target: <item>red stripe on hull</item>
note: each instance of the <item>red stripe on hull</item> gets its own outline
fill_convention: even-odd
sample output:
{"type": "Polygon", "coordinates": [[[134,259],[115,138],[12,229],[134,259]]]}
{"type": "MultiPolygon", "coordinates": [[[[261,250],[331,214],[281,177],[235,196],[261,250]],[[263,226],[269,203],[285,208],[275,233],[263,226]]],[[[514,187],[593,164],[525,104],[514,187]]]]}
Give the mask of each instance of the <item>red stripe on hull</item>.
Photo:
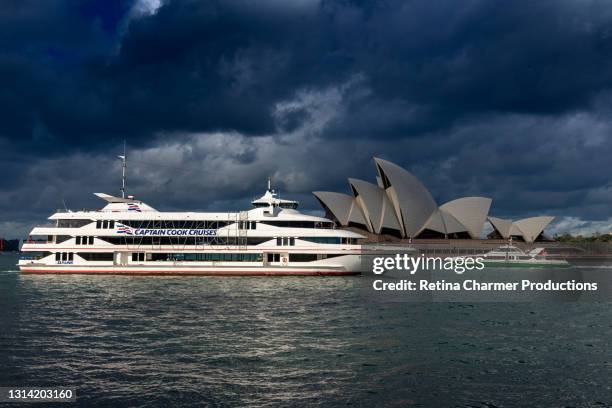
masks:
{"type": "Polygon", "coordinates": [[[286,271],[264,270],[235,270],[231,271],[221,270],[199,271],[187,271],[165,270],[156,271],[148,270],[131,270],[127,271],[88,269],[31,269],[23,268],[20,273],[29,274],[86,274],[117,275],[166,276],[178,276],[182,275],[189,276],[340,276],[359,275],[361,272],[339,271],[315,270],[311,271],[305,270],[286,271]]]}

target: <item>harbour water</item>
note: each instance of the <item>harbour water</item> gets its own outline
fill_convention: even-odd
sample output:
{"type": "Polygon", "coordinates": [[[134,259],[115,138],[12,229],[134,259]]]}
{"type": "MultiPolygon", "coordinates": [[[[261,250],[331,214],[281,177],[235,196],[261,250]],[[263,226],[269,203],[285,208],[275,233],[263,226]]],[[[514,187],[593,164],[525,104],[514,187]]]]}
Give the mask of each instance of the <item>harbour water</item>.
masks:
{"type": "Polygon", "coordinates": [[[360,277],[250,278],[20,275],[15,269],[16,256],[0,255],[0,386],[64,386],[76,389],[78,406],[305,406],[538,407],[591,407],[612,406],[612,303],[368,303],[360,294],[360,277]]]}

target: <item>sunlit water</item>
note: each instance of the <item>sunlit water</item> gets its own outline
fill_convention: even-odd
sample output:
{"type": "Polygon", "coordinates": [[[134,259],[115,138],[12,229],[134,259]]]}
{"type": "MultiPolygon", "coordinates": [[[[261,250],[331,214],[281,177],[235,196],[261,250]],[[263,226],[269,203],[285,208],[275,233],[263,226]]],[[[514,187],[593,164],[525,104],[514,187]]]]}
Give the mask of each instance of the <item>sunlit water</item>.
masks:
{"type": "Polygon", "coordinates": [[[494,304],[420,303],[368,304],[360,294],[360,277],[254,278],[21,275],[14,270],[15,256],[1,255],[0,282],[0,386],[68,386],[77,389],[79,406],[402,406],[448,407],[539,406],[612,406],[612,305],[607,303],[518,303],[494,304]]]}

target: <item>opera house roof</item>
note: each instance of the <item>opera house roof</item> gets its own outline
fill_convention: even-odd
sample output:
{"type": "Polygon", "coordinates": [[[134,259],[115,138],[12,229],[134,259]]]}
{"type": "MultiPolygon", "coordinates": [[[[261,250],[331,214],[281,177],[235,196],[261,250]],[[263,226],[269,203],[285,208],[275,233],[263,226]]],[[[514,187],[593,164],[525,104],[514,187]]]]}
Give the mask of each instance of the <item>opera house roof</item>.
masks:
{"type": "Polygon", "coordinates": [[[312,192],[326,211],[328,216],[334,219],[340,226],[361,228],[375,234],[389,234],[404,238],[467,238],[480,239],[487,218],[496,232],[503,238],[518,237],[528,242],[532,242],[539,237],[545,227],[552,221],[553,217],[537,217],[520,220],[514,222],[488,216],[492,200],[486,197],[464,197],[450,201],[439,206],[425,186],[412,174],[403,168],[389,161],[374,157],[377,174],[377,184],[353,178],[348,179],[352,195],[334,192],[318,191],[312,192]]]}

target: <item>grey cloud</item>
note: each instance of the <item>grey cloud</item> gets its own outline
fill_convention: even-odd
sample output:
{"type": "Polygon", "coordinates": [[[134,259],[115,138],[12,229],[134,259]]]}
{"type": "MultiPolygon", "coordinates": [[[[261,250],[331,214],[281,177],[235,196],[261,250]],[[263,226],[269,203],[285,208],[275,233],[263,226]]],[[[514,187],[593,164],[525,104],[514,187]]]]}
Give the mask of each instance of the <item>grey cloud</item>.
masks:
{"type": "Polygon", "coordinates": [[[372,180],[371,156],[380,155],[407,167],[422,179],[440,202],[472,193],[493,196],[493,211],[504,217],[549,213],[597,222],[608,218],[609,175],[612,65],[612,10],[605,1],[517,1],[505,3],[473,0],[463,2],[393,1],[207,1],[56,2],[5,2],[0,5],[0,154],[4,176],[0,181],[0,207],[6,224],[41,218],[65,196],[71,202],[96,205],[88,195],[94,184],[109,192],[117,183],[115,155],[124,138],[131,148],[130,181],[139,194],[150,197],[153,205],[204,209],[230,207],[249,200],[268,175],[273,174],[282,190],[298,196],[310,210],[317,207],[307,194],[314,189],[343,189],[348,176],[372,180]]]}

